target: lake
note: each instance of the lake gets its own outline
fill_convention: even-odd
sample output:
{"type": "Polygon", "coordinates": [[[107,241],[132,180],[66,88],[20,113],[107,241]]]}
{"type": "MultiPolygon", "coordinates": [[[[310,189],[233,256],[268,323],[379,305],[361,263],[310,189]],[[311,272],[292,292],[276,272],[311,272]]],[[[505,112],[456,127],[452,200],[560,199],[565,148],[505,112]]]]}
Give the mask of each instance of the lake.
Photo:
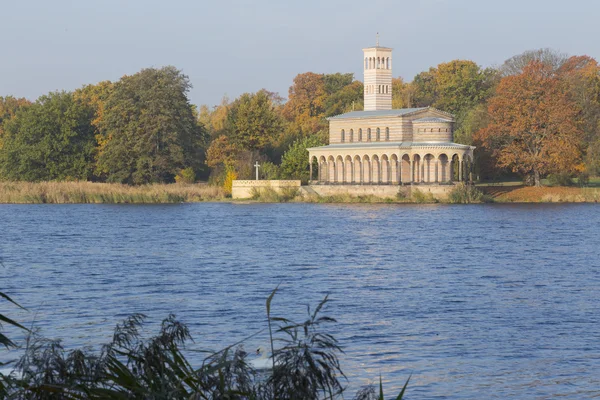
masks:
{"type": "MultiPolygon", "coordinates": [[[[363,205],[202,203],[170,205],[0,205],[0,288],[30,310],[22,313],[2,301],[2,311],[24,323],[40,327],[44,336],[64,339],[65,347],[97,346],[110,340],[114,325],[129,314],[144,312],[153,331],[170,312],[188,324],[198,348],[218,349],[266,328],[265,299],[278,284],[281,290],[273,301],[273,314],[303,320],[307,304],[315,305],[328,293],[332,301],[324,312],[339,321],[330,329],[346,351],[341,364],[349,379],[351,399],[358,386],[383,379],[388,396],[394,395],[412,373],[407,398],[543,398],[564,396],[579,398],[600,396],[600,207],[594,204],[470,205],[363,205]]],[[[268,335],[265,331],[245,342],[247,351],[268,343],[268,335]]],[[[2,349],[0,357],[13,356],[2,349]]]]}

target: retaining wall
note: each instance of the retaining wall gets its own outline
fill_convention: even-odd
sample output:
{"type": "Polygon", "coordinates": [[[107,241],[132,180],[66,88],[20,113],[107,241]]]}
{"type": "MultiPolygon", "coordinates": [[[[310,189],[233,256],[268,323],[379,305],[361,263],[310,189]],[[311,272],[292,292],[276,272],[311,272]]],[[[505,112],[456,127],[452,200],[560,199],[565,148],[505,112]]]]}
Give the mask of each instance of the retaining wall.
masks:
{"type": "Polygon", "coordinates": [[[408,185],[404,186],[394,185],[350,185],[346,184],[342,185],[310,184],[306,192],[312,191],[321,196],[343,195],[360,196],[364,196],[369,195],[384,198],[395,198],[398,193],[402,193],[405,197],[409,197],[415,189],[425,193],[430,193],[435,197],[440,199],[445,198],[454,186],[452,185],[437,185],[433,184],[419,185],[408,185]]]}
{"type": "Polygon", "coordinates": [[[253,194],[253,190],[259,190],[265,188],[270,188],[278,192],[280,192],[282,188],[296,188],[300,189],[301,184],[301,180],[234,180],[232,183],[232,199],[246,199],[251,198],[253,194]]]}

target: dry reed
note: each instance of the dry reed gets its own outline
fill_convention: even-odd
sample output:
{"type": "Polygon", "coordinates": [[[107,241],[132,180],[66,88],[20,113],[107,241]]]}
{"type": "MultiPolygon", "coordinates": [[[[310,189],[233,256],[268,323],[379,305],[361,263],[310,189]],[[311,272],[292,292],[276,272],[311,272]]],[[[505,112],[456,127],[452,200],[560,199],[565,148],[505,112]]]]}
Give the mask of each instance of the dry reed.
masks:
{"type": "Polygon", "coordinates": [[[0,203],[28,204],[43,203],[63,204],[76,203],[173,203],[211,201],[223,200],[225,195],[220,187],[203,184],[156,184],[133,186],[119,184],[84,182],[0,182],[0,203]]]}

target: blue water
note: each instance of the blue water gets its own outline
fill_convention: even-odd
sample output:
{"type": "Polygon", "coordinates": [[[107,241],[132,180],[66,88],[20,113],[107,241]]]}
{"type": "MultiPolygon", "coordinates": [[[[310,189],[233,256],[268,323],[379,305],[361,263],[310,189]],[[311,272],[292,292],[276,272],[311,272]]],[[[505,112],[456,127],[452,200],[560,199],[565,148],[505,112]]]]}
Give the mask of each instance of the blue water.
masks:
{"type": "MultiPolygon", "coordinates": [[[[274,314],[302,320],[308,303],[314,305],[328,293],[332,300],[325,312],[340,321],[331,329],[346,350],[341,363],[349,379],[349,399],[358,386],[383,379],[389,396],[412,374],[407,398],[543,398],[563,396],[581,398],[600,396],[600,208],[596,205],[499,205],[453,206],[269,204],[186,204],[178,205],[0,205],[0,287],[29,309],[22,313],[2,302],[2,312],[40,328],[50,338],[63,338],[66,346],[98,345],[109,340],[115,323],[130,313],[144,312],[153,328],[172,311],[189,326],[199,348],[219,349],[265,328],[265,298],[279,283],[281,290],[273,302],[274,314]]],[[[266,332],[245,341],[248,349],[268,343],[266,332]]]]}

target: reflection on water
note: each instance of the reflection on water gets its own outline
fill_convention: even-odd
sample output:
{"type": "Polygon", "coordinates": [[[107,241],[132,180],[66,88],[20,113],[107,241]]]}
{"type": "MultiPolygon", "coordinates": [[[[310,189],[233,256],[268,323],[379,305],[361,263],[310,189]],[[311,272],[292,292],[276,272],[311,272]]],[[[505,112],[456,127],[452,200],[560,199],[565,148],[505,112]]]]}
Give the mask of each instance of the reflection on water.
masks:
{"type": "MultiPolygon", "coordinates": [[[[141,206],[92,205],[0,205],[0,253],[5,266],[0,268],[1,287],[30,309],[24,314],[10,308],[10,315],[39,326],[48,337],[64,338],[67,346],[96,345],[109,340],[116,321],[136,311],[148,314],[154,326],[171,311],[190,326],[199,347],[219,348],[265,328],[265,298],[281,282],[282,291],[274,301],[275,313],[302,319],[307,303],[315,304],[327,293],[333,300],[327,312],[339,320],[333,332],[344,346],[343,365],[353,389],[382,375],[388,388],[399,388],[411,373],[410,398],[449,397],[453,398],[502,397],[536,398],[560,395],[582,398],[600,394],[600,328],[599,269],[600,214],[596,205],[530,205],[434,206],[270,204],[188,204],[141,206]]],[[[248,349],[266,343],[266,334],[250,339],[248,349]]]]}

